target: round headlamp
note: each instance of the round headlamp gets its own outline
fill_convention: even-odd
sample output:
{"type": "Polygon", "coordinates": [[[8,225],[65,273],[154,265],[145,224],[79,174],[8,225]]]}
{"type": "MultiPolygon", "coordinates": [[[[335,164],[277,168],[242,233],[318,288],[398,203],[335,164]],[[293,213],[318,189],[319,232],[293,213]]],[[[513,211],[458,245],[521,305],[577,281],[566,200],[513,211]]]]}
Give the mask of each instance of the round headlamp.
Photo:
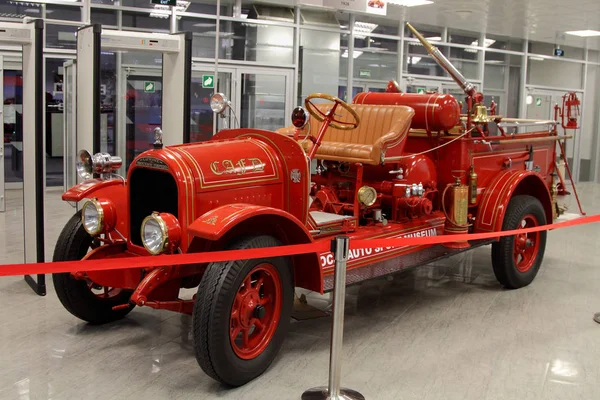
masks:
{"type": "Polygon", "coordinates": [[[122,160],[120,157],[112,156],[106,153],[98,153],[92,156],[87,150],[80,150],[78,154],[78,160],[76,167],[77,172],[80,177],[85,180],[92,179],[94,173],[101,174],[110,174],[122,167],[122,160]]]}
{"type": "Polygon", "coordinates": [[[82,179],[87,180],[93,178],[93,167],[92,156],[88,151],[84,150],[80,150],[78,154],[78,160],[76,164],[76,169],[78,174],[82,179]]]}
{"type": "Polygon", "coordinates": [[[155,212],[143,220],[141,228],[142,243],[148,252],[153,255],[157,255],[167,251],[172,251],[178,247],[181,237],[181,231],[178,220],[173,215],[166,213],[157,213],[155,212]]]}
{"type": "Polygon", "coordinates": [[[216,93],[211,97],[210,104],[211,108],[214,113],[221,114],[224,112],[229,104],[229,102],[225,94],[221,93],[216,93]]]}
{"type": "Polygon", "coordinates": [[[94,199],[89,201],[84,204],[82,211],[82,223],[87,233],[93,236],[100,234],[104,231],[104,210],[102,206],[99,201],[94,199]]]}

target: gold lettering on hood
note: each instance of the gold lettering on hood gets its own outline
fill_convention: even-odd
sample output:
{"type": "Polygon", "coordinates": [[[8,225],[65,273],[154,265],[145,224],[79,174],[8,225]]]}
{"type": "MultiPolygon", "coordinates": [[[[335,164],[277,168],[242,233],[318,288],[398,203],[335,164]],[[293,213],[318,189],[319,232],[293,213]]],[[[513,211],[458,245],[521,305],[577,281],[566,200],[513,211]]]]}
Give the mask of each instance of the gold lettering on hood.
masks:
{"type": "Polygon", "coordinates": [[[243,158],[234,163],[233,160],[214,161],[210,163],[210,168],[213,173],[218,176],[230,174],[241,175],[248,173],[254,173],[263,172],[265,169],[265,164],[260,158],[243,158]]]}

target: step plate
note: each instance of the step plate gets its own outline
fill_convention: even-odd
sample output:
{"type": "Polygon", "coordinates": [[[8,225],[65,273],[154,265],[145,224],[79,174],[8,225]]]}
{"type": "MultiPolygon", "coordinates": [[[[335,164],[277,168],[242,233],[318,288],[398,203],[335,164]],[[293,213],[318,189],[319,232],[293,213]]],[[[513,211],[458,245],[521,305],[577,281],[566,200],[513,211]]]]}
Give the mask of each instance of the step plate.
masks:
{"type": "MultiPolygon", "coordinates": [[[[435,245],[429,248],[402,255],[398,257],[369,265],[348,270],[346,279],[347,285],[355,284],[364,281],[396,273],[412,268],[428,264],[479,247],[493,243],[495,240],[480,240],[478,241],[469,241],[470,247],[462,249],[453,249],[445,247],[441,245],[435,245]]],[[[329,291],[333,289],[334,276],[331,274],[324,277],[324,290],[329,291]]]]}

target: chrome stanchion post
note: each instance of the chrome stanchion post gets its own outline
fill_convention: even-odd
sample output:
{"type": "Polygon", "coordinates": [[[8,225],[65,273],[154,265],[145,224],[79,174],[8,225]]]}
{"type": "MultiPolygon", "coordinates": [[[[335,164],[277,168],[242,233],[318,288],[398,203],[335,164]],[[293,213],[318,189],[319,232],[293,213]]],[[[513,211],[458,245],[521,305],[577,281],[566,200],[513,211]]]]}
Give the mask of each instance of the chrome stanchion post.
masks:
{"type": "Polygon", "coordinates": [[[335,269],[333,295],[333,323],[331,337],[329,376],[329,383],[328,387],[318,387],[310,389],[303,393],[302,400],[365,400],[364,396],[358,392],[345,388],[341,388],[341,370],[345,300],[346,278],[346,271],[349,249],[349,238],[345,236],[338,236],[332,242],[331,250],[335,256],[335,269]]]}

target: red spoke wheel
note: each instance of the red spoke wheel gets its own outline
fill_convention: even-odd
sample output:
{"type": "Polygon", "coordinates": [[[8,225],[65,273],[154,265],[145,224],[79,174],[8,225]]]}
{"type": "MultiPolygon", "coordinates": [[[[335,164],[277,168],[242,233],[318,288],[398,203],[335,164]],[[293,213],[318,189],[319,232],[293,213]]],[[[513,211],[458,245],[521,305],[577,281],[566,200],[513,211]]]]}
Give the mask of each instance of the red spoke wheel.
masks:
{"type": "Polygon", "coordinates": [[[244,280],[237,293],[231,310],[230,331],[231,344],[235,353],[242,359],[250,360],[261,354],[269,344],[277,328],[281,311],[281,300],[282,292],[280,276],[276,268],[272,264],[263,263],[253,268],[244,280]]]}
{"type": "MultiPolygon", "coordinates": [[[[545,249],[547,232],[524,233],[509,237],[504,237],[492,245],[492,261],[495,275],[499,282],[507,288],[514,289],[529,285],[537,274],[542,262],[545,249]]],[[[519,195],[510,200],[503,223],[503,230],[515,230],[531,228],[546,224],[546,215],[543,207],[539,200],[531,196],[519,195]]]]}
{"type": "MultiPolygon", "coordinates": [[[[199,286],[193,313],[193,331],[195,355],[201,368],[211,377],[230,386],[240,386],[262,374],[272,362],[279,351],[288,328],[293,302],[293,276],[290,259],[282,257],[212,263],[208,267],[199,286]]],[[[228,249],[243,249],[280,246],[280,242],[269,236],[259,236],[240,240],[228,249]]]]}
{"type": "MultiPolygon", "coordinates": [[[[134,305],[113,311],[113,307],[128,303],[133,291],[117,288],[105,287],[98,285],[91,281],[75,279],[70,273],[55,273],[52,278],[58,298],[66,309],[75,316],[90,323],[97,324],[107,323],[122,318],[134,308],[134,305]]],[[[97,242],[86,232],[81,223],[81,213],[77,212],[67,223],[60,234],[54,252],[53,261],[73,261],[82,259],[90,250],[98,246],[97,242]]]]}

